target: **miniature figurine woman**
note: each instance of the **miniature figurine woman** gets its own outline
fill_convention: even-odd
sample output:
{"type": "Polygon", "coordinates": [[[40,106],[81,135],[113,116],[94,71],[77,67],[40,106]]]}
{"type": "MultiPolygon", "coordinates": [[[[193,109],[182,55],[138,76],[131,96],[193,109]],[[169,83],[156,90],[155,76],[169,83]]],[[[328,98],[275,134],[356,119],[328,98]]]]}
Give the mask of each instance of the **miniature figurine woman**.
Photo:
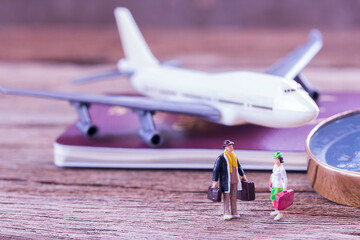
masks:
{"type": "MultiPolygon", "coordinates": [[[[285,169],[283,166],[284,160],[281,152],[276,152],[274,155],[274,166],[272,172],[270,183],[271,183],[270,188],[271,186],[271,194],[270,198],[274,206],[275,197],[277,193],[284,191],[287,191],[287,178],[285,169]]],[[[283,215],[282,211],[274,209],[276,210],[270,213],[271,216],[275,216],[274,220],[278,221],[279,220],[283,217],[283,215]]]]}
{"type": "Polygon", "coordinates": [[[237,212],[237,184],[240,182],[239,175],[245,180],[247,180],[246,176],[233,150],[234,142],[229,140],[225,140],[223,145],[224,151],[222,154],[221,153],[215,162],[213,172],[212,187],[218,187],[219,185],[218,180],[220,183],[220,188],[223,194],[224,208],[224,220],[230,220],[234,218],[239,218],[240,216],[237,212]]]}

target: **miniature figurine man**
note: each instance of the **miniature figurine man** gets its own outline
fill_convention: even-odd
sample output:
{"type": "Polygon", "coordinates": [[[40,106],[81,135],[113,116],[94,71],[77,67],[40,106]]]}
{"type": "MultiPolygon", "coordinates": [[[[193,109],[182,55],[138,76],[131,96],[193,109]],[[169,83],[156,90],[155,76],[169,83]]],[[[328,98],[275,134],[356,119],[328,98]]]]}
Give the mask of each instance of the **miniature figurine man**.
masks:
{"type": "Polygon", "coordinates": [[[224,220],[230,220],[234,218],[239,218],[240,216],[237,212],[237,184],[240,182],[239,175],[245,180],[247,180],[246,176],[233,150],[234,142],[229,140],[225,140],[223,145],[224,151],[217,159],[214,165],[213,174],[213,182],[212,187],[218,187],[219,185],[218,181],[220,177],[220,188],[223,194],[224,208],[224,220]],[[231,211],[229,210],[231,205],[231,211]]]}
{"type": "MultiPolygon", "coordinates": [[[[287,177],[285,169],[283,166],[284,161],[283,156],[281,152],[276,152],[274,155],[274,166],[272,172],[273,172],[270,178],[270,184],[271,184],[270,188],[271,192],[270,199],[274,205],[275,198],[276,194],[277,194],[283,191],[287,191],[287,177]]],[[[282,211],[274,209],[276,210],[270,213],[271,216],[275,216],[274,220],[278,221],[283,218],[283,214],[282,211]]]]}

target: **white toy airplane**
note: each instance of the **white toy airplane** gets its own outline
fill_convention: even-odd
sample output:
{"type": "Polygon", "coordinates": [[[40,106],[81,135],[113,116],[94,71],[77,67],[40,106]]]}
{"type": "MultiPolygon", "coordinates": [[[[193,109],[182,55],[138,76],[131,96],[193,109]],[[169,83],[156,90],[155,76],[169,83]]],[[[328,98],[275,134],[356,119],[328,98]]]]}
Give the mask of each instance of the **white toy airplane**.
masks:
{"type": "MultiPolygon", "coordinates": [[[[265,73],[258,73],[246,71],[224,72],[215,74],[199,71],[184,69],[162,64],[153,56],[128,9],[119,7],[115,9],[115,15],[126,58],[118,62],[118,74],[131,76],[131,83],[138,92],[149,97],[111,96],[70,93],[0,88],[1,93],[67,100],[76,108],[79,116],[77,127],[84,135],[91,136],[95,135],[98,129],[92,122],[88,110],[91,104],[117,105],[133,109],[138,114],[142,127],[138,133],[147,144],[153,147],[160,146],[163,140],[161,134],[157,131],[153,122],[152,115],[157,111],[197,116],[224,125],[236,125],[244,123],[248,123],[277,128],[301,126],[315,119],[319,111],[318,107],[306,91],[294,79],[298,80],[305,86],[300,72],[323,46],[320,32],[316,30],[311,31],[308,41],[269,68],[265,73]]],[[[82,79],[86,81],[108,76],[109,74],[82,79]]]]}

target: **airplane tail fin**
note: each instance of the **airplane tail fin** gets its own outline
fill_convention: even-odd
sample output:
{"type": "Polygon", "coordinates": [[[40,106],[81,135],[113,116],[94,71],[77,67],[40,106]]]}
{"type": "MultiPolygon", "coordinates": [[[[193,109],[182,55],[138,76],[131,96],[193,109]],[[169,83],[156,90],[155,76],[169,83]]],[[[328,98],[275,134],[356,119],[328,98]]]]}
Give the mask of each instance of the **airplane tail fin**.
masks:
{"type": "Polygon", "coordinates": [[[126,58],[130,65],[135,68],[144,67],[156,67],[160,62],[154,57],[144,39],[132,16],[130,12],[127,8],[117,7],[114,11],[115,16],[125,55],[126,58]]]}

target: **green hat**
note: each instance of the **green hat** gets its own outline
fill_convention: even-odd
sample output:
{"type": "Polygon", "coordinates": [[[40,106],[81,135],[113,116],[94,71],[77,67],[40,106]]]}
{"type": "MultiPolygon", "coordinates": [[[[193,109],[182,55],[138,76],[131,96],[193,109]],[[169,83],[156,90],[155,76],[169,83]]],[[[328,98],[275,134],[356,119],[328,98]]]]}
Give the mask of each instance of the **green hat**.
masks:
{"type": "Polygon", "coordinates": [[[281,152],[275,152],[274,157],[275,158],[283,157],[281,152]]]}

